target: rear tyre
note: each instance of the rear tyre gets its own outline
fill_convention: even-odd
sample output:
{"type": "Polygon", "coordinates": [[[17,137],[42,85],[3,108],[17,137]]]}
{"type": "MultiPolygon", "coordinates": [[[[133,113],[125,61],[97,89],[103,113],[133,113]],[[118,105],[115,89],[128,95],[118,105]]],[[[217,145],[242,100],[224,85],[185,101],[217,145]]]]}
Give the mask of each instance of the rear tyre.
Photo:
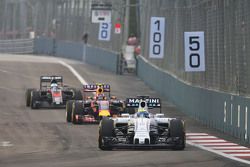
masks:
{"type": "Polygon", "coordinates": [[[71,122],[72,108],[73,102],[75,101],[72,100],[70,100],[66,102],[66,120],[67,122],[71,122]]]}
{"type": "Polygon", "coordinates": [[[40,92],[38,91],[33,90],[32,92],[31,90],[31,100],[29,101],[31,101],[30,105],[32,109],[38,109],[39,107],[39,103],[38,103],[40,100],[40,92]]]}
{"type": "Polygon", "coordinates": [[[75,89],[73,89],[74,93],[74,95],[73,99],[76,100],[83,100],[83,98],[81,90],[75,89]]]}
{"type": "Polygon", "coordinates": [[[35,89],[27,89],[25,93],[26,101],[26,107],[29,107],[31,104],[31,92],[35,89]]]}
{"type": "Polygon", "coordinates": [[[173,149],[176,150],[184,150],[185,146],[185,129],[183,121],[178,119],[174,119],[170,121],[170,137],[175,138],[179,138],[178,142],[176,144],[173,149]]]}
{"type": "Polygon", "coordinates": [[[115,122],[111,119],[107,117],[103,117],[103,118],[100,123],[99,131],[98,146],[101,150],[112,150],[112,146],[111,146],[104,142],[104,137],[113,137],[114,123],[115,122]]]}
{"type": "Polygon", "coordinates": [[[71,120],[73,124],[77,124],[81,122],[78,120],[77,120],[76,116],[78,115],[82,115],[83,111],[83,102],[81,101],[74,101],[72,107],[72,109],[71,120]]]}
{"type": "Polygon", "coordinates": [[[135,108],[125,108],[125,113],[131,114],[129,115],[135,114],[135,108]]]}

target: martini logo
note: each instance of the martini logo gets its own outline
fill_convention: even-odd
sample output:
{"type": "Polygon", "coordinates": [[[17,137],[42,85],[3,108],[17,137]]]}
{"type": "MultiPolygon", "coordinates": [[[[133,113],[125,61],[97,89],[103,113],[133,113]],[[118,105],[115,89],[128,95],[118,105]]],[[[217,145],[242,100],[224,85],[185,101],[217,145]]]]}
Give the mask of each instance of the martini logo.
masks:
{"type": "MultiPolygon", "coordinates": [[[[146,99],[144,100],[148,103],[156,103],[154,104],[160,103],[160,99],[158,98],[148,98],[150,99],[146,99]]],[[[141,99],[135,98],[129,98],[128,101],[128,103],[140,103],[141,101],[141,99]]]]}

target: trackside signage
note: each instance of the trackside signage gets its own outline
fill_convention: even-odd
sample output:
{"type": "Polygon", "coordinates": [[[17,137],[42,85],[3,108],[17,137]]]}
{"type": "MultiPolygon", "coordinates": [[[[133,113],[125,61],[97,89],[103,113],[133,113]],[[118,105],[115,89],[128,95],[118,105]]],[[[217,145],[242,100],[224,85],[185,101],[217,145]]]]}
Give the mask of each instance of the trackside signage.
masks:
{"type": "Polygon", "coordinates": [[[150,32],[150,39],[149,54],[149,58],[155,58],[162,59],[164,56],[164,46],[165,28],[165,18],[163,17],[151,17],[150,32]]]}
{"type": "Polygon", "coordinates": [[[185,71],[188,72],[192,72],[205,71],[205,61],[204,42],[204,32],[186,32],[184,33],[185,49],[185,71]]]}
{"type": "Polygon", "coordinates": [[[98,39],[101,41],[110,41],[111,33],[111,23],[100,23],[99,30],[99,34],[98,39]]]}

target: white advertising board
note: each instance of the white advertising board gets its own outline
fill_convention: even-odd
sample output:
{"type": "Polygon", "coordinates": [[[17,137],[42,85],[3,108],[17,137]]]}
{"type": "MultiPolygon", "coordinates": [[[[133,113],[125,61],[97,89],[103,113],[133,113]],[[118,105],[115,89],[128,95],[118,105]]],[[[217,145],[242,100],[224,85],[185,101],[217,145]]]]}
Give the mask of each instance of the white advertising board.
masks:
{"type": "Polygon", "coordinates": [[[99,35],[98,39],[102,41],[110,41],[111,31],[111,23],[100,23],[99,30],[99,35]]]}
{"type": "Polygon", "coordinates": [[[163,17],[151,17],[150,38],[149,54],[149,58],[160,58],[160,59],[164,57],[164,48],[165,30],[165,18],[163,17]]]}
{"type": "Polygon", "coordinates": [[[200,71],[205,71],[205,62],[204,43],[204,32],[186,32],[184,33],[184,37],[185,45],[184,43],[185,51],[185,71],[189,72],[200,71]]]}

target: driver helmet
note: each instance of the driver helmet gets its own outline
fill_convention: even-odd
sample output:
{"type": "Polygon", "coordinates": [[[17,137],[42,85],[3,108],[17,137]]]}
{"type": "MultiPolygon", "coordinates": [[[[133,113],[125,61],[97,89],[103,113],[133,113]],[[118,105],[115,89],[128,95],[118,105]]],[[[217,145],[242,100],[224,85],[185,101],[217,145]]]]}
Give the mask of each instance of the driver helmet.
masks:
{"type": "Polygon", "coordinates": [[[50,87],[51,85],[51,89],[57,90],[56,89],[58,88],[58,84],[56,83],[51,83],[50,87]]]}
{"type": "Polygon", "coordinates": [[[106,100],[106,96],[103,94],[101,94],[97,96],[97,100],[106,100]]]}
{"type": "Polygon", "coordinates": [[[138,112],[137,115],[137,117],[148,118],[149,118],[149,113],[145,111],[141,111],[143,112],[138,112]]]}

